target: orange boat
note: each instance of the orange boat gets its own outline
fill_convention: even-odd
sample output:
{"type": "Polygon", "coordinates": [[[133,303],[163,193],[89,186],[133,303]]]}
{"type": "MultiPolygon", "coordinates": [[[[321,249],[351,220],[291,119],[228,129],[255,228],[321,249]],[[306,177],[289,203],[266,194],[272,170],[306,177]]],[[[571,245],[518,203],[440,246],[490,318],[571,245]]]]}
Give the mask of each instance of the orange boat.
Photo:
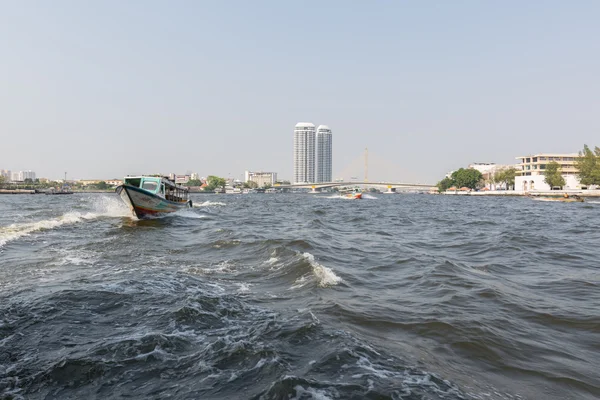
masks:
{"type": "Polygon", "coordinates": [[[356,189],[354,190],[346,193],[342,193],[342,197],[352,199],[362,199],[362,193],[356,189]]]}

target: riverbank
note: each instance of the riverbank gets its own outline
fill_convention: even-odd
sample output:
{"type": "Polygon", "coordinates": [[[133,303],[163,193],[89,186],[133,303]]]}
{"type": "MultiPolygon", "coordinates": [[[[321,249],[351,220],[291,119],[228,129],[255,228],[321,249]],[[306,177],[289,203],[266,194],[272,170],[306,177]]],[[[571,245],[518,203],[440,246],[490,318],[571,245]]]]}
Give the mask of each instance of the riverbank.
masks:
{"type": "Polygon", "coordinates": [[[443,195],[472,196],[550,196],[557,197],[565,195],[563,194],[573,195],[577,195],[581,197],[600,197],[600,190],[564,190],[542,191],[530,191],[526,192],[520,191],[504,190],[502,191],[448,191],[440,193],[443,195]]]}

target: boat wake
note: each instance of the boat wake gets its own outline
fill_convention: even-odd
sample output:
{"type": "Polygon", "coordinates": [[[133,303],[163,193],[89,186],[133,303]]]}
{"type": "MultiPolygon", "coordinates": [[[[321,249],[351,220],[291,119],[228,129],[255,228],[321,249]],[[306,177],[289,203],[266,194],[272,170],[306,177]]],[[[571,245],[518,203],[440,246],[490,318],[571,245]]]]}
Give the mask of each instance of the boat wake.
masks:
{"type": "Polygon", "coordinates": [[[4,227],[0,227],[0,249],[7,243],[28,235],[35,232],[53,229],[66,224],[72,224],[87,220],[95,219],[99,216],[94,213],[89,213],[69,212],[59,217],[51,219],[34,222],[24,223],[17,223],[4,227]]]}
{"type": "Polygon", "coordinates": [[[15,223],[0,228],[0,249],[10,242],[33,233],[53,229],[64,225],[75,224],[83,221],[96,219],[104,217],[131,217],[131,213],[119,199],[107,197],[103,197],[93,199],[92,207],[93,211],[85,212],[72,211],[57,217],[33,222],[15,223]]]}
{"type": "Polygon", "coordinates": [[[220,202],[205,201],[205,202],[198,204],[193,204],[193,206],[194,208],[198,208],[214,206],[226,206],[226,203],[220,202]]]}

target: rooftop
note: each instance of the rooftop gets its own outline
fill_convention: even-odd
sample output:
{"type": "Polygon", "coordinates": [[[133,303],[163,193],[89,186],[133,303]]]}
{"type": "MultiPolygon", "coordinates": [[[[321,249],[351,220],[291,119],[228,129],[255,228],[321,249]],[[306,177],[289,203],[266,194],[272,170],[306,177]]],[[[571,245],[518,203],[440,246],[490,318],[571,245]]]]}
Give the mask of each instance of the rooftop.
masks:
{"type": "Polygon", "coordinates": [[[295,128],[303,128],[307,127],[309,128],[313,128],[316,126],[312,123],[308,122],[300,122],[295,125],[295,128]]]}

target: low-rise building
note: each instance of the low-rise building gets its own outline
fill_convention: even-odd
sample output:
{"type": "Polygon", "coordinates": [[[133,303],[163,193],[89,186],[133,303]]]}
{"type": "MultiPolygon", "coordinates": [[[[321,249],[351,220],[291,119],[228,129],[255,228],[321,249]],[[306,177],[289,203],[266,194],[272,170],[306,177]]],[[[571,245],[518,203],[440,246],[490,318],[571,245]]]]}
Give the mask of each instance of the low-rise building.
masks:
{"type": "Polygon", "coordinates": [[[565,180],[565,184],[564,189],[581,189],[578,174],[579,172],[575,165],[578,153],[540,153],[533,155],[516,157],[519,161],[515,183],[515,190],[520,191],[532,191],[539,190],[544,191],[553,189],[548,184],[544,182],[545,179],[544,172],[548,163],[553,162],[557,162],[560,166],[561,174],[565,180]]]}
{"type": "Polygon", "coordinates": [[[273,172],[257,172],[245,171],[245,184],[251,181],[256,183],[259,187],[263,187],[267,184],[273,186],[277,180],[277,173],[273,172]]]}
{"type": "Polygon", "coordinates": [[[492,163],[473,163],[468,166],[468,168],[475,169],[482,173],[483,179],[485,183],[485,187],[490,190],[506,190],[510,188],[507,188],[505,183],[495,183],[493,178],[496,173],[505,169],[512,168],[519,169],[519,165],[508,165],[492,163]]]}

